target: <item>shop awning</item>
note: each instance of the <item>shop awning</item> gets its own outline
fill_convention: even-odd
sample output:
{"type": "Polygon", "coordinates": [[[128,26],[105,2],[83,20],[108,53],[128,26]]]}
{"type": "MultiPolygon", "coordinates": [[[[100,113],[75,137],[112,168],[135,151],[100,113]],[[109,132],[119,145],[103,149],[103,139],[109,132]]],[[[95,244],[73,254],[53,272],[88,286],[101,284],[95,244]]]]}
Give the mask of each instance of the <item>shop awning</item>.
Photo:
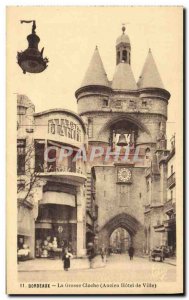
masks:
{"type": "Polygon", "coordinates": [[[51,223],[47,223],[43,222],[45,223],[36,223],[35,226],[36,229],[52,229],[52,224],[51,223]]]}
{"type": "Polygon", "coordinates": [[[87,179],[86,176],[80,173],[74,172],[64,172],[58,171],[56,172],[48,172],[40,173],[39,176],[44,179],[47,180],[54,182],[61,182],[74,185],[75,186],[80,186],[80,185],[85,183],[86,179],[87,179]]]}
{"type": "Polygon", "coordinates": [[[74,207],[76,206],[75,196],[74,195],[62,192],[48,191],[43,194],[43,198],[40,202],[40,204],[53,204],[66,205],[74,207]]]}

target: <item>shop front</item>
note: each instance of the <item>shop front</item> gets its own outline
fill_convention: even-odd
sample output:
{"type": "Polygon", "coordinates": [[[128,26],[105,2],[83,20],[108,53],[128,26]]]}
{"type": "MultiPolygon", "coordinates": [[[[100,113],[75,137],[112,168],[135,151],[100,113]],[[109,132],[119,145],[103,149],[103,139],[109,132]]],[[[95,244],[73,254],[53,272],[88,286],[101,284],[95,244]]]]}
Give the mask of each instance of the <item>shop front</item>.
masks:
{"type": "Polygon", "coordinates": [[[62,247],[69,247],[70,251],[75,255],[77,250],[76,231],[77,231],[76,208],[68,205],[58,204],[39,204],[39,213],[35,228],[36,250],[36,257],[44,257],[59,256],[61,255],[62,247]]]}
{"type": "Polygon", "coordinates": [[[24,260],[29,259],[34,257],[34,243],[35,227],[33,215],[32,211],[33,205],[26,201],[19,200],[18,203],[18,209],[17,230],[17,248],[18,260],[24,260]]]}
{"type": "MultiPolygon", "coordinates": [[[[79,188],[75,186],[62,183],[53,182],[47,181],[47,184],[43,188],[43,197],[39,204],[38,216],[35,223],[35,256],[42,258],[50,258],[61,257],[62,249],[67,248],[67,246],[69,250],[73,255],[77,256],[83,252],[84,252],[84,234],[83,229],[78,236],[78,232],[80,224],[78,216],[79,208],[80,208],[79,201],[79,194],[78,192],[79,188]],[[82,239],[83,241],[81,245],[82,239]]],[[[81,218],[82,228],[84,225],[84,219],[81,214],[81,218]]],[[[84,206],[82,211],[84,214],[84,206]]]]}

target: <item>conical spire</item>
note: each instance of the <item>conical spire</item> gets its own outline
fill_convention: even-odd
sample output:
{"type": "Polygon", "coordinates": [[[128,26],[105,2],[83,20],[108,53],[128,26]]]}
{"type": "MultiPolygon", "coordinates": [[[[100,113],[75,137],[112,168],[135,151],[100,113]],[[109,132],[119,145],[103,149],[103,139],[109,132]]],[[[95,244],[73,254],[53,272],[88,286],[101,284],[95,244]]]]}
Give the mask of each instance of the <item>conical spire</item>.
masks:
{"type": "Polygon", "coordinates": [[[159,73],[154,59],[152,55],[151,49],[150,48],[143,68],[141,76],[140,76],[137,84],[139,88],[160,88],[164,89],[164,86],[159,73]]]}
{"type": "Polygon", "coordinates": [[[137,86],[135,80],[130,64],[129,64],[122,62],[116,66],[116,68],[112,83],[112,89],[119,90],[137,90],[137,86]]]}
{"type": "Polygon", "coordinates": [[[100,56],[97,46],[96,47],[93,55],[86,73],[82,82],[81,87],[92,85],[105,86],[109,87],[109,82],[100,56]]]}

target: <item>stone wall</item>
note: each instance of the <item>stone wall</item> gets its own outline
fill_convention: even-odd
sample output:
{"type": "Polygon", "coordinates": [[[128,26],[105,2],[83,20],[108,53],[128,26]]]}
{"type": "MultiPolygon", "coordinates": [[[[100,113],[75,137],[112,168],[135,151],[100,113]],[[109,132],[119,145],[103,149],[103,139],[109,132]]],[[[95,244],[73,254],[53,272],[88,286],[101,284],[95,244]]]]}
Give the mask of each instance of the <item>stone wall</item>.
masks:
{"type": "MultiPolygon", "coordinates": [[[[121,213],[125,213],[133,217],[141,224],[142,228],[144,223],[144,206],[146,195],[146,184],[144,175],[145,169],[143,168],[132,168],[132,177],[133,183],[129,184],[117,184],[117,167],[113,166],[111,167],[105,166],[107,167],[95,167],[96,175],[96,200],[98,204],[99,208],[98,220],[99,230],[100,231],[106,223],[114,217],[121,213]]],[[[141,249],[142,245],[143,231],[144,230],[140,229],[140,233],[138,232],[135,237],[134,240],[137,249],[141,249]]],[[[106,243],[108,243],[107,239],[109,239],[106,232],[102,232],[102,237],[99,233],[99,240],[106,240],[106,243]]]]}

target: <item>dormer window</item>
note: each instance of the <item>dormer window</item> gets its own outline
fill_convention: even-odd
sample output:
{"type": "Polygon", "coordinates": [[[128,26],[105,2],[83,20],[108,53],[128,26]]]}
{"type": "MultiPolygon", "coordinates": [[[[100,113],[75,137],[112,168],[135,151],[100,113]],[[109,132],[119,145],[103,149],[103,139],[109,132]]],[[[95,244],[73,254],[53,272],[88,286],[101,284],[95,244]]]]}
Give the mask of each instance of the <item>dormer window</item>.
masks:
{"type": "Polygon", "coordinates": [[[121,108],[122,106],[122,101],[121,100],[117,100],[115,104],[116,109],[117,108],[121,108]]]}
{"type": "Polygon", "coordinates": [[[145,108],[147,107],[147,101],[146,100],[142,100],[142,107],[145,108]]]}
{"type": "Polygon", "coordinates": [[[103,107],[107,107],[109,103],[108,99],[103,99],[103,107]]]}
{"type": "Polygon", "coordinates": [[[135,100],[131,99],[129,102],[129,106],[132,108],[136,108],[136,104],[135,100]]]}

